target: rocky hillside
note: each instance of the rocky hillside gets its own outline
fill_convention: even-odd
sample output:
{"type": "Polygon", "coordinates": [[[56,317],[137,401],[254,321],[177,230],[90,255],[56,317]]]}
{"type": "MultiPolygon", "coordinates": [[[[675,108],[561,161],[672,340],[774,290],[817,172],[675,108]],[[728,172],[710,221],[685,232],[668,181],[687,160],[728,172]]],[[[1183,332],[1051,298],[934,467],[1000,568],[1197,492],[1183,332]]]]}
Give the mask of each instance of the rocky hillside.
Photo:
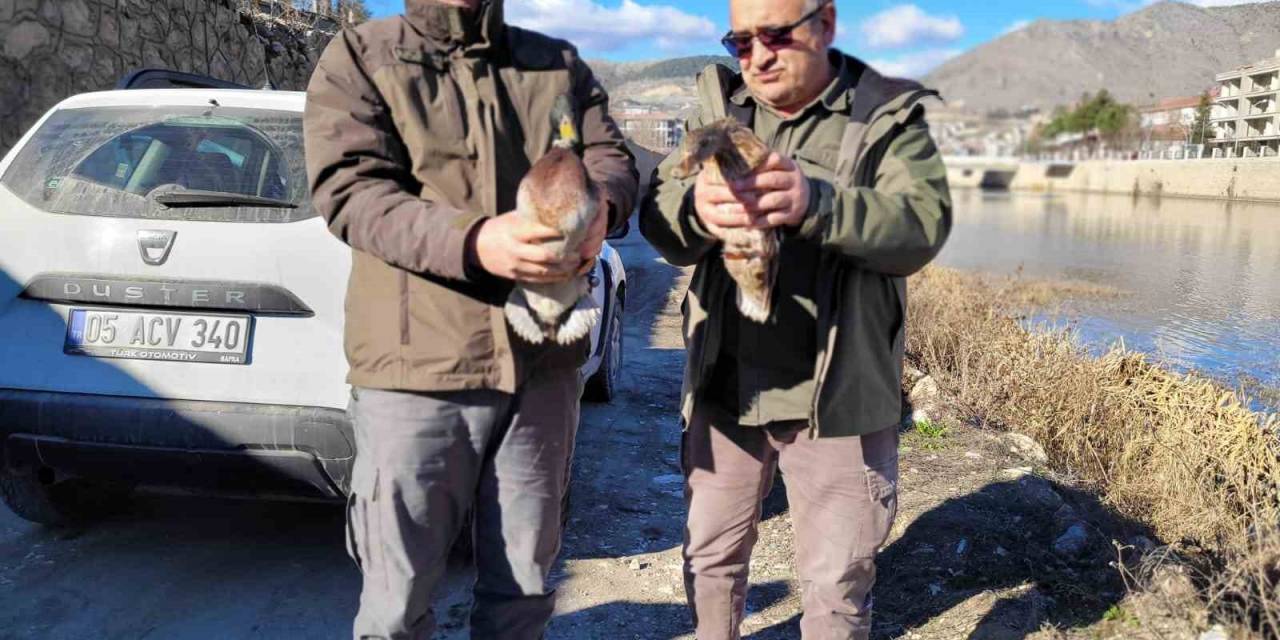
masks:
{"type": "Polygon", "coordinates": [[[726,56],[693,56],[670,59],[639,62],[618,63],[601,60],[588,61],[589,66],[609,91],[628,84],[654,84],[662,81],[691,82],[695,75],[709,64],[718,63],[737,69],[736,61],[726,56]]]}
{"type": "Polygon", "coordinates": [[[230,0],[0,0],[0,155],[7,151],[44,111],[66,97],[79,93],[112,88],[126,73],[143,68],[160,68],[199,73],[252,86],[261,86],[268,77],[281,89],[304,89],[315,62],[329,38],[323,29],[288,22],[279,2],[256,2],[257,11],[246,11],[247,3],[230,0]]]}
{"type": "Polygon", "coordinates": [[[1072,102],[1082,94],[1106,88],[1123,101],[1146,104],[1162,97],[1193,95],[1213,86],[1215,75],[1232,68],[1274,56],[1280,45],[1280,1],[1208,8],[1168,0],[1112,21],[1038,21],[979,47],[940,66],[924,78],[926,83],[941,90],[950,102],[978,110],[1017,109],[1025,106],[1050,107],[1072,102]]]}

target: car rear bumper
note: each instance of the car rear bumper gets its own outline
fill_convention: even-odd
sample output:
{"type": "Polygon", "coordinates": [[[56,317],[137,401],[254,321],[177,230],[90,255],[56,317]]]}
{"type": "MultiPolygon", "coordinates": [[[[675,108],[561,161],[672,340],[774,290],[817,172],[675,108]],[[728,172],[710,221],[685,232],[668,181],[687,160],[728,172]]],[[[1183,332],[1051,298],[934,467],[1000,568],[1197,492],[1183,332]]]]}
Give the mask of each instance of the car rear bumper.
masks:
{"type": "Polygon", "coordinates": [[[47,467],[67,475],[192,488],[223,493],[338,498],[345,494],[355,450],[352,427],[345,411],[324,408],[157,399],[0,389],[0,438],[4,464],[10,468],[47,467]]]}

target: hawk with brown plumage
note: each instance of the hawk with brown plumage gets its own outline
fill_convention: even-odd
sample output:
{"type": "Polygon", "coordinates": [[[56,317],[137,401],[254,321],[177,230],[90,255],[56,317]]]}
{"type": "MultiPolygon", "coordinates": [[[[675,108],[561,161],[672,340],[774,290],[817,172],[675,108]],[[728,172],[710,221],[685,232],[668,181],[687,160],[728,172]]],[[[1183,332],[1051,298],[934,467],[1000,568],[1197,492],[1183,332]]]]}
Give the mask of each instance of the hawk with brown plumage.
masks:
{"type": "MultiPolygon", "coordinates": [[[[577,253],[599,210],[599,193],[582,160],[574,150],[578,140],[567,100],[559,100],[553,112],[559,134],[551,150],[537,161],[522,180],[517,193],[517,205],[514,214],[561,232],[562,237],[544,244],[562,260],[577,253]]],[[[568,281],[551,284],[515,283],[504,309],[508,324],[516,335],[533,344],[540,344],[547,340],[566,346],[586,336],[603,315],[600,307],[590,295],[591,287],[587,276],[576,276],[568,281]]]]}
{"type": "MultiPolygon", "coordinates": [[[[746,178],[762,166],[772,151],[748,128],[732,117],[711,123],[688,134],[683,144],[681,160],[672,173],[676,178],[684,179],[702,172],[711,172],[710,179],[719,183],[746,178]]],[[[777,229],[727,228],[715,230],[723,242],[722,257],[727,271],[737,285],[737,307],[744,316],[758,323],[766,323],[772,308],[772,293],[777,276],[780,235],[777,229]]]]}

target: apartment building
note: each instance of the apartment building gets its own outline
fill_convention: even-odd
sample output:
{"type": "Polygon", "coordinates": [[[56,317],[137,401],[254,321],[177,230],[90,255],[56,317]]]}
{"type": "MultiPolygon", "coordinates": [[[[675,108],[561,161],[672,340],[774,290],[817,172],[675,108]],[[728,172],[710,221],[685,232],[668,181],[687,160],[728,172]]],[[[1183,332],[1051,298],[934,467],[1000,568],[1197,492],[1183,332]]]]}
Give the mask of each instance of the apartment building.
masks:
{"type": "MultiPolygon", "coordinates": [[[[1138,109],[1138,118],[1141,135],[1139,158],[1170,158],[1199,157],[1200,147],[1196,144],[1202,137],[1198,127],[1205,127],[1204,137],[1208,137],[1210,124],[1197,122],[1197,116],[1202,100],[1201,94],[1182,97],[1166,98],[1138,109]]],[[[1220,89],[1216,87],[1208,91],[1211,104],[1216,99],[1220,89]]]]}
{"type": "Polygon", "coordinates": [[[614,110],[613,116],[626,137],[647,148],[658,152],[667,153],[679,146],[683,138],[685,119],[677,114],[659,111],[645,111],[636,109],[614,110]]]}
{"type": "Polygon", "coordinates": [[[1241,67],[1216,76],[1220,89],[1213,111],[1212,123],[1216,134],[1212,144],[1213,157],[1274,157],[1280,154],[1280,49],[1274,58],[1241,67]]]}

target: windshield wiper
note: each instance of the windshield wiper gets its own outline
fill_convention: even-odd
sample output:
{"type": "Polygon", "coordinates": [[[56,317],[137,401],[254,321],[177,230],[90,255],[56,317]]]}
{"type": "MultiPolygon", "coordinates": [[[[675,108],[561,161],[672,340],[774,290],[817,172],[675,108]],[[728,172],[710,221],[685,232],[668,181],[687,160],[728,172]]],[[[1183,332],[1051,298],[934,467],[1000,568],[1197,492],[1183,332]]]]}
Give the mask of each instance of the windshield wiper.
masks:
{"type": "Polygon", "coordinates": [[[233,207],[240,206],[295,209],[299,206],[292,202],[256,196],[213,191],[190,190],[168,192],[157,195],[153,198],[156,202],[167,207],[233,207]]]}

